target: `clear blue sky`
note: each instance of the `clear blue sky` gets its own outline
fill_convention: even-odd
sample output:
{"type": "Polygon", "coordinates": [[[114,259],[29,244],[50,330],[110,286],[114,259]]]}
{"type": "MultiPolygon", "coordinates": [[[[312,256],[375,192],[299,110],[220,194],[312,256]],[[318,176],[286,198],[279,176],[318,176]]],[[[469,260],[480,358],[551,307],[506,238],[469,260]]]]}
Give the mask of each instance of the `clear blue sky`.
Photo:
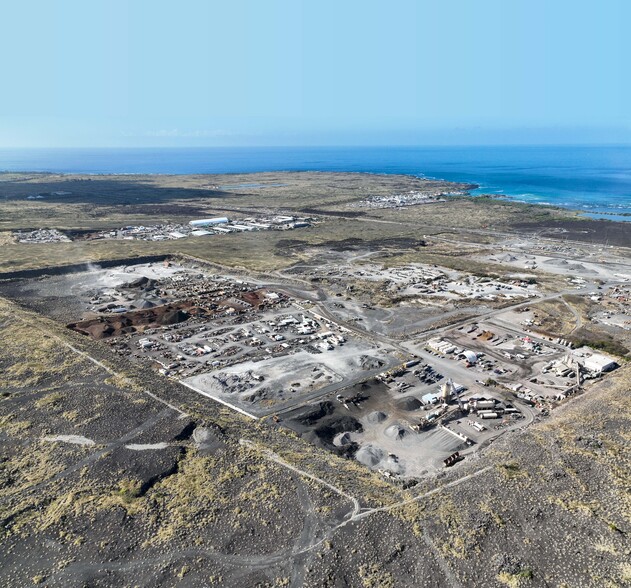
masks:
{"type": "Polygon", "coordinates": [[[0,48],[2,56],[2,85],[0,89],[0,147],[47,146],[308,145],[583,142],[631,142],[631,78],[629,74],[631,6],[630,0],[253,0],[17,0],[3,3],[0,48]]]}

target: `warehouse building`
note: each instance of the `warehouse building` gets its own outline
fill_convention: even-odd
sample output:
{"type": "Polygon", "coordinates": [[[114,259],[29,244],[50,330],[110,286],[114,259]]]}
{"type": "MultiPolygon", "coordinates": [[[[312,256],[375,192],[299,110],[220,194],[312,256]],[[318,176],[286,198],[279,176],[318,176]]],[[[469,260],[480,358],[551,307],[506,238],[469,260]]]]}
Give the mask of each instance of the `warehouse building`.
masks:
{"type": "Polygon", "coordinates": [[[196,220],[192,220],[189,224],[193,227],[201,227],[218,225],[223,224],[227,224],[230,220],[226,217],[218,217],[214,218],[202,219],[196,220]]]}
{"type": "Polygon", "coordinates": [[[601,354],[594,354],[589,357],[586,357],[584,361],[584,368],[593,373],[599,374],[611,371],[618,367],[616,362],[611,358],[601,354]]]}

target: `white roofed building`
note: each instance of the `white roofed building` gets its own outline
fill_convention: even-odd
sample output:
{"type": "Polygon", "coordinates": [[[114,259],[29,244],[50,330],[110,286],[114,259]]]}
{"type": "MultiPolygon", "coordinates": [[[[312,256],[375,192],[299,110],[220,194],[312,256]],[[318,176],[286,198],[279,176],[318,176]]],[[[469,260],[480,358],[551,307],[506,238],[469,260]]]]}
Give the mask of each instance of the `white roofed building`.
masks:
{"type": "Polygon", "coordinates": [[[584,359],[584,367],[589,371],[595,373],[604,373],[612,370],[618,367],[617,363],[611,358],[601,354],[594,354],[584,359]]]}
{"type": "Polygon", "coordinates": [[[193,220],[188,223],[193,227],[197,227],[210,226],[221,224],[225,224],[229,222],[229,219],[226,217],[217,217],[213,218],[193,220]]]}

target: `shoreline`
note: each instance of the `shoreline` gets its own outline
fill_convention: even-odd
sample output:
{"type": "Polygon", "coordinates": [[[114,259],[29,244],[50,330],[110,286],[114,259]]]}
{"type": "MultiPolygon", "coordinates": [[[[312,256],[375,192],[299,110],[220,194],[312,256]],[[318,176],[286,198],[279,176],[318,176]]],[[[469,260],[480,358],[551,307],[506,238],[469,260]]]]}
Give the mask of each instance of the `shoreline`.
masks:
{"type": "MultiPolygon", "coordinates": [[[[159,180],[182,179],[208,180],[215,184],[216,197],[225,194],[228,198],[239,194],[239,189],[247,189],[252,197],[261,188],[263,194],[270,188],[278,187],[277,181],[285,176],[295,176],[316,177],[329,176],[337,178],[381,178],[392,180],[432,182],[449,190],[455,186],[464,191],[462,195],[448,198],[484,199],[515,206],[534,206],[542,210],[556,211],[575,216],[556,221],[554,225],[534,223],[515,225],[517,229],[549,232],[554,230],[556,237],[560,234],[575,241],[612,243],[619,246],[631,247],[631,239],[627,239],[624,233],[628,231],[631,215],[621,218],[614,213],[590,213],[579,208],[525,201],[510,195],[494,193],[471,193],[481,189],[479,184],[459,182],[426,177],[416,174],[364,172],[314,171],[297,172],[293,171],[277,172],[270,171],[250,173],[194,174],[105,173],[93,174],[62,172],[0,172],[0,186],[12,184],[19,186],[24,195],[4,195],[5,202],[26,200],[56,205],[74,202],[73,194],[66,200],[64,196],[47,194],[45,189],[41,190],[42,198],[26,196],[29,187],[38,192],[38,180],[42,181],[42,188],[46,186],[46,179],[55,179],[61,184],[65,182],[115,180],[138,182],[151,191],[150,180],[156,180],[156,190],[160,191],[159,180]],[[238,184],[223,191],[221,184],[228,179],[240,178],[238,184]],[[595,238],[594,232],[603,232],[612,237],[595,238]],[[254,188],[250,181],[265,180],[254,188]],[[608,218],[594,217],[590,214],[600,214],[608,218]]],[[[138,206],[152,206],[148,200],[138,206]]],[[[116,206],[121,203],[112,200],[111,205],[116,206]]]]}
{"type": "Polygon", "coordinates": [[[216,173],[180,173],[158,172],[154,173],[138,172],[82,172],[43,170],[20,171],[0,170],[0,183],[11,181],[2,176],[28,176],[78,178],[114,178],[118,177],[131,178],[153,178],[222,177],[249,176],[256,176],[274,174],[320,174],[373,176],[414,178],[423,181],[431,181],[448,185],[453,184],[463,185],[466,192],[465,196],[473,198],[483,198],[501,201],[531,205],[547,208],[573,212],[579,215],[581,219],[600,221],[607,221],[617,223],[631,223],[631,202],[629,206],[629,211],[620,212],[599,210],[590,212],[581,207],[565,206],[561,204],[545,203],[524,199],[515,195],[493,192],[471,193],[480,190],[484,190],[483,184],[473,181],[456,181],[443,178],[425,175],[421,173],[383,172],[357,171],[339,171],[317,170],[305,168],[296,170],[272,170],[251,172],[243,171],[216,173]]]}
{"type": "Polygon", "coordinates": [[[582,219],[589,220],[622,223],[631,223],[631,212],[588,212],[583,209],[555,204],[547,204],[519,199],[515,196],[503,194],[491,193],[483,193],[481,194],[468,194],[469,197],[476,198],[482,198],[501,201],[505,201],[516,204],[522,204],[531,205],[553,209],[576,212],[582,219]],[[615,218],[599,218],[602,216],[609,217],[617,217],[615,218]]]}

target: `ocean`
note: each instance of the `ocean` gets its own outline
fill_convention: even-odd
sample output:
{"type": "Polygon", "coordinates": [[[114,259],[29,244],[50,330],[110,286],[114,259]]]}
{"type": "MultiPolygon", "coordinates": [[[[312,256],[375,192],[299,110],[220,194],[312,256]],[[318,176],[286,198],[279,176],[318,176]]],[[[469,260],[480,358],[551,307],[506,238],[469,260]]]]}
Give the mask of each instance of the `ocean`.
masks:
{"type": "Polygon", "coordinates": [[[520,201],[578,209],[593,218],[631,221],[631,146],[488,146],[442,147],[313,147],[169,148],[91,149],[0,149],[0,171],[40,171],[64,173],[105,174],[176,174],[237,173],[271,171],[335,171],[404,174],[478,184],[480,188],[473,194],[495,194],[520,201]]]}

